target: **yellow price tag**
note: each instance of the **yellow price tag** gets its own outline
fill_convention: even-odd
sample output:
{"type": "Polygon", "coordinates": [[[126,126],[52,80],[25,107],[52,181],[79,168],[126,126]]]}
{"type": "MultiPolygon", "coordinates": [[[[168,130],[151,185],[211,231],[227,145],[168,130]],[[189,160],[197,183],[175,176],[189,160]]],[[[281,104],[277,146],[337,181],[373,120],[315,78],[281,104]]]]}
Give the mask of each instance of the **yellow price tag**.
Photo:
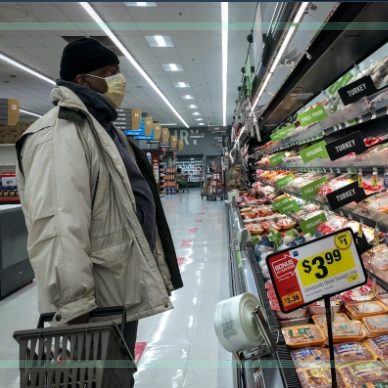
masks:
{"type": "Polygon", "coordinates": [[[358,175],[358,187],[362,188],[363,187],[362,172],[359,172],[358,175]]]}
{"type": "Polygon", "coordinates": [[[380,240],[379,238],[380,232],[377,230],[375,230],[374,233],[374,245],[379,245],[380,240]]]}
{"type": "MultiPolygon", "coordinates": [[[[338,233],[335,237],[335,244],[337,248],[333,248],[316,254],[299,261],[297,267],[302,285],[306,287],[340,274],[341,273],[357,268],[357,265],[351,249],[352,237],[349,232],[338,233]]],[[[351,282],[354,279],[347,279],[351,282]]]]}
{"type": "Polygon", "coordinates": [[[359,222],[358,229],[358,237],[361,238],[362,238],[363,234],[362,224],[360,223],[359,222]]]}
{"type": "Polygon", "coordinates": [[[302,297],[299,291],[292,293],[282,297],[283,304],[284,306],[288,306],[296,303],[302,300],[302,297]]]}

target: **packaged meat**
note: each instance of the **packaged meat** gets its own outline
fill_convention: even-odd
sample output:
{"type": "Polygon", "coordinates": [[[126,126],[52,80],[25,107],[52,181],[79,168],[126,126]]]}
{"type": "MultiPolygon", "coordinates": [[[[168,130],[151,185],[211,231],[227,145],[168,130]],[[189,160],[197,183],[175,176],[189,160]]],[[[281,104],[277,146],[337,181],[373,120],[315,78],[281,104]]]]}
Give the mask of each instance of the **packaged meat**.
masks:
{"type": "Polygon", "coordinates": [[[278,221],[277,220],[277,224],[282,230],[286,230],[294,228],[296,226],[296,222],[292,220],[289,218],[284,218],[286,219],[282,219],[278,221]]]}
{"type": "Polygon", "coordinates": [[[379,191],[383,189],[384,188],[383,177],[382,175],[379,175],[375,178],[371,175],[368,175],[363,177],[363,188],[365,192],[366,195],[370,195],[379,191]],[[374,181],[376,178],[375,182],[374,181]]]}
{"type": "Polygon", "coordinates": [[[324,235],[332,233],[336,231],[344,228],[346,226],[345,225],[350,221],[340,216],[334,216],[329,219],[323,223],[316,227],[316,229],[322,233],[324,235]]]}
{"type": "Polygon", "coordinates": [[[360,361],[372,361],[377,358],[368,346],[363,343],[359,342],[351,342],[347,343],[334,344],[335,359],[338,361],[337,365],[342,365],[345,363],[360,361]]]}
{"type": "MultiPolygon", "coordinates": [[[[325,314],[321,314],[319,315],[313,315],[312,318],[315,324],[319,326],[322,329],[324,329],[324,324],[326,321],[326,316],[325,314]]],[[[349,317],[346,314],[342,313],[336,313],[338,314],[334,314],[334,318],[333,322],[346,322],[350,321],[349,317]]]]}
{"type": "Polygon", "coordinates": [[[386,314],[384,315],[379,315],[363,318],[363,322],[369,331],[375,336],[388,335],[388,315],[386,314]]]}
{"type": "Polygon", "coordinates": [[[379,315],[386,313],[387,309],[381,302],[377,301],[365,301],[367,302],[362,302],[350,304],[346,304],[344,307],[348,314],[354,319],[358,320],[368,316],[379,315]]]}
{"type": "Polygon", "coordinates": [[[367,339],[366,342],[378,359],[384,360],[388,359],[388,335],[382,335],[384,336],[380,336],[373,338],[367,339]]]}
{"type": "Polygon", "coordinates": [[[265,231],[275,230],[278,231],[280,230],[280,227],[275,223],[277,222],[270,220],[266,220],[268,221],[263,221],[261,224],[261,226],[264,230],[265,231]]]}
{"type": "MultiPolygon", "coordinates": [[[[308,311],[306,308],[302,308],[289,313],[284,313],[280,311],[280,306],[277,311],[274,312],[279,320],[296,319],[309,318],[308,311]]],[[[299,325],[297,324],[296,324],[292,326],[299,325]]]]}
{"type": "Polygon", "coordinates": [[[352,384],[347,387],[349,388],[388,388],[388,382],[364,382],[366,383],[352,384]]]}
{"type": "Polygon", "coordinates": [[[307,324],[305,325],[295,326],[287,328],[283,328],[282,331],[287,345],[292,349],[312,347],[318,347],[322,346],[325,338],[321,330],[318,326],[311,324],[307,324]]]}
{"type": "MultiPolygon", "coordinates": [[[[377,211],[386,214],[388,213],[388,192],[383,192],[371,196],[358,203],[358,205],[362,208],[368,209],[372,211],[377,211]]],[[[357,213],[358,214],[362,215],[363,214],[357,213]]]]}
{"type": "Polygon", "coordinates": [[[366,301],[372,301],[376,298],[375,297],[372,292],[372,290],[368,283],[366,285],[355,288],[344,292],[339,294],[340,299],[344,302],[349,303],[356,303],[366,301]]]}
{"type": "Polygon", "coordinates": [[[315,367],[327,367],[330,360],[330,354],[328,348],[320,347],[313,347],[311,348],[301,349],[290,352],[291,357],[294,361],[295,368],[299,369],[303,369],[315,367]]]}
{"type": "Polygon", "coordinates": [[[374,383],[379,382],[388,382],[388,370],[382,362],[378,360],[374,361],[360,362],[355,362],[338,368],[343,380],[347,385],[356,384],[361,384],[365,382],[373,381],[374,383]]]}
{"type": "MultiPolygon", "coordinates": [[[[297,369],[298,378],[303,388],[332,388],[331,369],[327,367],[318,367],[316,368],[297,369]]],[[[345,383],[342,377],[338,371],[336,373],[338,388],[345,388],[345,383]]]]}
{"type": "MultiPolygon", "coordinates": [[[[337,322],[332,323],[332,327],[333,339],[334,343],[352,342],[356,342],[364,338],[365,335],[362,329],[360,321],[351,321],[347,322],[343,322],[335,323],[337,322]]],[[[324,331],[326,338],[328,337],[327,330],[327,324],[325,321],[324,326],[324,331]]]]}
{"type": "Polygon", "coordinates": [[[363,253],[361,256],[364,262],[370,264],[373,259],[379,255],[383,253],[386,254],[388,254],[388,246],[384,243],[385,244],[380,244],[363,253]]]}
{"type": "MultiPolygon", "coordinates": [[[[325,314],[325,305],[324,301],[318,301],[309,305],[309,310],[310,314],[315,315],[321,315],[325,314]]],[[[336,300],[331,300],[330,305],[331,303],[331,309],[334,314],[340,313],[339,312],[342,304],[340,301],[336,300]]]]}
{"type": "Polygon", "coordinates": [[[262,234],[264,230],[262,228],[259,224],[251,223],[245,225],[246,229],[253,235],[258,235],[262,234]]]}

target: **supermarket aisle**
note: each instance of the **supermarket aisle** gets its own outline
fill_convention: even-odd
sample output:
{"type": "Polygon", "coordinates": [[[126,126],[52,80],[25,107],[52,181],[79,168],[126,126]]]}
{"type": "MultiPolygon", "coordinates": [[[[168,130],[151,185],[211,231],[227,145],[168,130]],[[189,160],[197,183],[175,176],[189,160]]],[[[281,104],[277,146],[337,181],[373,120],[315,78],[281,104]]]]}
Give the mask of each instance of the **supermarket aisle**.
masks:
{"type": "Polygon", "coordinates": [[[231,355],[221,348],[215,335],[213,327],[213,315],[218,301],[229,297],[227,262],[228,258],[227,233],[225,217],[225,204],[219,200],[217,202],[201,200],[200,190],[190,190],[190,193],[182,193],[176,196],[168,196],[162,199],[173,237],[178,257],[182,263],[181,268],[184,288],[173,293],[173,302],[175,309],[164,314],[141,321],[139,325],[138,342],[146,342],[146,347],[140,361],[140,367],[136,377],[136,388],[143,388],[155,386],[159,388],[233,387],[230,365],[231,355]]]}
{"type": "MultiPolygon", "coordinates": [[[[229,388],[233,386],[230,365],[231,356],[219,346],[213,327],[213,315],[217,301],[229,297],[227,263],[227,231],[225,221],[225,205],[222,201],[212,202],[200,199],[200,191],[190,189],[190,192],[164,198],[163,202],[173,236],[178,256],[182,264],[181,269],[185,287],[175,292],[172,298],[175,309],[167,313],[143,320],[139,323],[138,342],[138,356],[142,353],[136,378],[136,388],[147,388],[151,387],[166,388],[220,387],[229,388]]],[[[35,327],[38,319],[37,306],[37,290],[34,282],[8,297],[0,302],[0,379],[2,388],[18,388],[18,346],[11,335],[14,331],[35,327]]]]}

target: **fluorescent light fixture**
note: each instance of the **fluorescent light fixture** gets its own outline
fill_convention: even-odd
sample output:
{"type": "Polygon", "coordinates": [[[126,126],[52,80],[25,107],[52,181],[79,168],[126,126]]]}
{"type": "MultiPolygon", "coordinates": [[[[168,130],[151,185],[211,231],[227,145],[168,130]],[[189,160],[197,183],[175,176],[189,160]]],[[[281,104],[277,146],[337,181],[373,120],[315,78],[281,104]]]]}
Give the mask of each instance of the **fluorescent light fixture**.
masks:
{"type": "MultiPolygon", "coordinates": [[[[291,40],[296,29],[296,25],[292,25],[289,29],[285,38],[272,64],[269,72],[261,88],[253,105],[253,109],[255,108],[264,91],[265,88],[269,82],[270,79],[282,57],[291,40]]],[[[308,2],[302,2],[298,11],[292,23],[299,23],[303,17],[304,14],[310,3],[308,2]]]]}
{"type": "Polygon", "coordinates": [[[173,83],[174,86],[180,88],[184,88],[189,87],[191,86],[187,83],[183,82],[176,82],[178,83],[173,83]]]}
{"type": "Polygon", "coordinates": [[[203,119],[201,118],[196,118],[195,121],[203,121],[203,119]]]}
{"type": "Polygon", "coordinates": [[[20,112],[26,114],[37,117],[40,117],[38,118],[42,117],[42,115],[35,113],[22,109],[20,109],[20,112]]]}
{"type": "Polygon", "coordinates": [[[179,71],[183,71],[182,65],[178,64],[170,63],[172,64],[162,64],[163,69],[168,72],[174,71],[172,72],[179,71]]]}
{"type": "Polygon", "coordinates": [[[171,37],[169,36],[153,35],[155,36],[145,36],[145,38],[147,41],[150,47],[174,47],[171,37]]]}
{"type": "Polygon", "coordinates": [[[0,54],[0,59],[1,59],[16,67],[25,71],[49,83],[53,85],[57,85],[55,81],[28,67],[20,63],[1,53],[0,54]]]}
{"type": "Polygon", "coordinates": [[[155,7],[158,5],[154,2],[124,2],[124,5],[130,7],[155,7]]]}
{"type": "Polygon", "coordinates": [[[137,6],[146,6],[147,3],[145,2],[136,2],[137,6]]]}
{"type": "Polygon", "coordinates": [[[201,114],[198,112],[193,112],[192,115],[197,116],[201,114]]]}
{"type": "Polygon", "coordinates": [[[202,122],[197,125],[205,125],[205,123],[202,123],[202,122]]]}
{"type": "Polygon", "coordinates": [[[222,88],[223,86],[222,95],[223,117],[223,125],[226,126],[226,113],[227,91],[227,72],[228,50],[228,2],[221,2],[221,10],[222,32],[222,88]]]}
{"type": "Polygon", "coordinates": [[[163,123],[161,125],[166,126],[170,126],[179,125],[176,123],[163,123]]]}
{"type": "Polygon", "coordinates": [[[186,95],[181,98],[189,100],[191,99],[195,99],[196,98],[190,95],[186,95]]]}
{"type": "Polygon", "coordinates": [[[193,105],[189,105],[188,108],[193,109],[199,108],[198,107],[198,106],[191,104],[193,105]]]}
{"type": "Polygon", "coordinates": [[[105,33],[113,42],[119,49],[123,54],[135,68],[143,77],[179,119],[188,129],[190,127],[183,118],[151,79],[148,75],[113,33],[106,24],[94,10],[89,3],[85,2],[80,2],[80,4],[88,13],[99,25],[105,33]]]}

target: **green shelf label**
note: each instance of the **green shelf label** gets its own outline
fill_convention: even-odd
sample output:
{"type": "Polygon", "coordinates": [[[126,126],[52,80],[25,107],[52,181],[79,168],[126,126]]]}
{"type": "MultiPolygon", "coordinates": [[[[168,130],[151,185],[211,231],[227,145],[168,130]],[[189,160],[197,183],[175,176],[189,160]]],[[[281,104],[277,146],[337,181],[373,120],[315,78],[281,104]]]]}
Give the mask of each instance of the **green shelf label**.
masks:
{"type": "Polygon", "coordinates": [[[287,126],[280,129],[274,133],[270,135],[271,139],[272,140],[274,141],[283,139],[284,138],[294,129],[295,129],[295,125],[293,124],[291,124],[287,126]]]}
{"type": "Polygon", "coordinates": [[[304,234],[310,233],[314,231],[315,231],[316,226],[320,225],[321,224],[327,220],[327,219],[324,212],[305,221],[301,222],[300,221],[300,226],[304,234]]]}
{"type": "Polygon", "coordinates": [[[277,180],[276,183],[278,187],[278,188],[282,188],[286,186],[293,180],[294,180],[294,175],[292,174],[290,174],[286,176],[277,180]]]}
{"type": "Polygon", "coordinates": [[[285,214],[292,211],[293,212],[297,213],[300,209],[300,208],[297,203],[296,200],[290,200],[289,203],[288,203],[278,209],[281,214],[285,214]]]}
{"type": "Polygon", "coordinates": [[[283,152],[281,153],[280,153],[274,156],[269,158],[270,164],[273,165],[279,164],[285,157],[285,153],[283,152]]]}
{"type": "Polygon", "coordinates": [[[301,193],[304,199],[308,199],[312,197],[316,196],[318,190],[327,183],[327,178],[323,177],[302,187],[301,188],[301,193]]]}
{"type": "Polygon", "coordinates": [[[325,141],[321,141],[301,151],[300,150],[300,154],[304,163],[310,162],[311,161],[319,157],[324,158],[328,157],[328,155],[326,149],[326,143],[325,141]]]}
{"type": "Polygon", "coordinates": [[[333,95],[334,94],[341,88],[347,85],[349,82],[353,77],[353,75],[349,72],[342,77],[330,86],[328,90],[329,94],[333,95]]]}
{"type": "Polygon", "coordinates": [[[289,197],[284,197],[286,198],[283,198],[274,202],[273,201],[273,205],[272,203],[274,209],[277,210],[283,206],[290,202],[290,201],[289,197]]]}
{"type": "Polygon", "coordinates": [[[328,115],[324,107],[325,106],[320,105],[316,107],[311,109],[304,113],[300,114],[299,114],[297,118],[303,128],[304,127],[314,123],[322,120],[329,116],[328,115]]]}
{"type": "Polygon", "coordinates": [[[352,120],[348,120],[347,122],[349,126],[352,126],[356,124],[357,123],[356,119],[350,119],[352,120]]]}

